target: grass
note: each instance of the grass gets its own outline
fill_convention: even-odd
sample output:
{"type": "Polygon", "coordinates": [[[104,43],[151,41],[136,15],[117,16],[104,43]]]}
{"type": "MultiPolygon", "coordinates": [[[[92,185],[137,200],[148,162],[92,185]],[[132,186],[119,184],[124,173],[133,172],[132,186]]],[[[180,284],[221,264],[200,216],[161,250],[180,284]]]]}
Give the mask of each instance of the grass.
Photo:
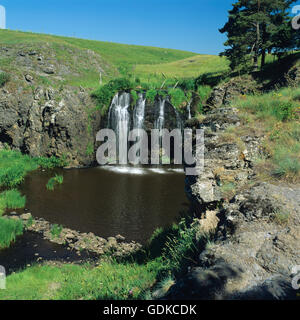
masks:
{"type": "Polygon", "coordinates": [[[54,157],[48,158],[38,157],[40,158],[33,158],[27,155],[23,155],[21,152],[7,149],[3,150],[0,150],[0,188],[13,188],[17,186],[22,183],[25,177],[28,172],[33,171],[39,168],[50,169],[57,167],[65,166],[68,163],[63,159],[59,159],[54,157]]]}
{"type": "Polygon", "coordinates": [[[4,72],[0,72],[0,88],[4,86],[10,79],[10,75],[8,73],[4,72]]]}
{"type": "Polygon", "coordinates": [[[2,215],[5,211],[7,209],[15,209],[24,208],[26,201],[26,197],[21,195],[19,191],[15,189],[11,189],[13,190],[8,190],[2,193],[0,193],[0,215],[2,215]]]}
{"type": "MultiPolygon", "coordinates": [[[[34,46],[42,42],[46,43],[46,42],[54,44],[59,47],[67,45],[77,48],[91,50],[97,53],[107,61],[116,66],[121,67],[125,65],[153,64],[166,63],[183,59],[197,55],[192,52],[170,49],[133,45],[121,44],[109,42],[97,41],[74,38],[43,34],[41,34],[8,30],[0,30],[0,43],[6,45],[25,43],[34,46]]],[[[62,56],[65,53],[61,52],[62,56]]]]}
{"type": "Polygon", "coordinates": [[[26,299],[31,300],[91,300],[100,299],[127,300],[139,298],[145,290],[153,285],[156,280],[158,266],[158,262],[155,261],[142,265],[134,263],[119,263],[112,261],[102,261],[98,267],[93,267],[87,264],[82,266],[76,265],[64,265],[58,266],[37,265],[15,274],[8,276],[6,281],[7,289],[0,291],[0,300],[22,300],[26,299]]]}
{"type": "Polygon", "coordinates": [[[208,55],[195,55],[195,56],[186,58],[181,60],[160,64],[144,64],[136,66],[135,71],[136,75],[145,81],[149,81],[155,79],[163,79],[164,77],[171,78],[192,78],[199,77],[200,75],[213,72],[217,74],[221,74],[229,70],[229,64],[226,58],[222,58],[218,56],[208,55]]]}
{"type": "Polygon", "coordinates": [[[260,175],[263,180],[267,179],[284,180],[288,182],[296,182],[300,181],[300,123],[299,119],[300,113],[300,88],[289,87],[276,91],[265,94],[253,96],[242,96],[231,105],[240,109],[240,116],[243,121],[243,125],[239,128],[234,129],[235,134],[239,136],[248,134],[252,134],[264,136],[263,147],[262,154],[266,154],[257,160],[257,169],[260,175]]]}
{"type": "Polygon", "coordinates": [[[169,228],[156,230],[148,247],[140,253],[140,258],[133,257],[116,261],[110,258],[101,259],[97,267],[87,264],[80,265],[62,264],[56,266],[44,264],[35,265],[8,276],[6,281],[7,289],[0,292],[0,300],[83,300],[108,299],[115,300],[150,299],[156,296],[164,296],[169,289],[175,282],[176,275],[186,272],[188,266],[195,262],[200,250],[204,248],[209,239],[205,236],[197,237],[199,229],[197,222],[188,223],[184,218],[180,223],[169,228]]]}
{"type": "Polygon", "coordinates": [[[17,236],[22,234],[23,232],[23,223],[19,220],[14,220],[0,217],[0,249],[6,248],[10,246],[11,242],[15,241],[15,240],[17,236]]]}
{"type": "Polygon", "coordinates": [[[56,173],[55,177],[50,178],[46,186],[47,190],[53,191],[56,185],[61,185],[63,182],[63,176],[61,175],[57,175],[56,173]]]}
{"type": "Polygon", "coordinates": [[[55,224],[53,225],[52,226],[50,231],[52,238],[59,238],[63,229],[63,227],[61,225],[55,224]]]}

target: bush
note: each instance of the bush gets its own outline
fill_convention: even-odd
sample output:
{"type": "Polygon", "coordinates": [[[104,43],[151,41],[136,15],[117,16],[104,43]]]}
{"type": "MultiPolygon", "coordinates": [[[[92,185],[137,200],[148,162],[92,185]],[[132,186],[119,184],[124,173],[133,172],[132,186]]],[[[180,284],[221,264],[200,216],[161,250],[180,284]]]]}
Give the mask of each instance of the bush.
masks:
{"type": "Polygon", "coordinates": [[[95,91],[93,92],[91,96],[96,99],[97,103],[97,108],[102,111],[101,112],[103,116],[108,110],[110,106],[111,101],[115,94],[120,91],[126,91],[134,88],[135,86],[131,81],[125,78],[118,78],[112,80],[95,91]]]}
{"type": "Polygon", "coordinates": [[[0,248],[5,248],[10,246],[11,242],[15,241],[15,240],[17,236],[22,234],[23,232],[23,223],[19,220],[15,220],[4,218],[0,218],[0,248]]]}
{"type": "Polygon", "coordinates": [[[53,191],[56,185],[59,185],[63,183],[63,176],[61,175],[55,175],[55,177],[50,178],[46,186],[47,189],[53,191]]]}
{"type": "Polygon", "coordinates": [[[187,98],[183,90],[182,90],[178,88],[174,89],[170,89],[168,92],[169,96],[170,96],[172,105],[176,108],[178,109],[186,102],[187,104],[187,98]]]}
{"type": "Polygon", "coordinates": [[[61,233],[63,229],[63,227],[61,225],[56,224],[52,225],[50,232],[52,237],[52,238],[56,238],[60,237],[61,233]]]}
{"type": "Polygon", "coordinates": [[[0,187],[9,188],[13,188],[23,182],[25,176],[28,172],[36,170],[39,167],[46,169],[52,169],[58,167],[62,167],[67,165],[65,158],[60,159],[55,157],[47,158],[41,157],[37,158],[33,158],[27,155],[23,155],[20,151],[7,150],[0,150],[0,187]]]}
{"type": "Polygon", "coordinates": [[[0,87],[3,87],[10,79],[10,75],[8,73],[4,72],[0,72],[0,87]]]}
{"type": "Polygon", "coordinates": [[[21,195],[19,191],[15,189],[13,189],[4,192],[0,194],[0,215],[3,214],[6,209],[15,209],[24,208],[24,207],[26,203],[26,197],[21,195]]]}
{"type": "Polygon", "coordinates": [[[154,101],[155,103],[155,99],[158,93],[159,92],[155,89],[149,89],[146,93],[146,99],[153,103],[154,101]]]}
{"type": "Polygon", "coordinates": [[[68,163],[65,157],[59,158],[53,156],[48,158],[42,157],[40,157],[33,159],[37,162],[38,166],[44,169],[49,169],[60,168],[64,167],[68,165],[68,163]]]}

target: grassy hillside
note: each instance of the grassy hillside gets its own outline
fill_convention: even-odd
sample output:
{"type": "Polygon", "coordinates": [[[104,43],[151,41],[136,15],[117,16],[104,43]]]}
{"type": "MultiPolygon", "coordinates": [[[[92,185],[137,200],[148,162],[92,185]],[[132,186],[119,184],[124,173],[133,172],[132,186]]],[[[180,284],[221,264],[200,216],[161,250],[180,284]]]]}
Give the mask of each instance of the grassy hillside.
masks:
{"type": "Polygon", "coordinates": [[[228,70],[229,66],[229,62],[226,58],[222,58],[218,56],[208,55],[199,55],[190,57],[180,60],[167,63],[151,65],[147,64],[138,65],[135,70],[137,75],[138,75],[142,78],[146,76],[149,77],[161,77],[162,73],[167,77],[171,78],[175,77],[180,78],[188,78],[197,77],[203,74],[212,72],[217,73],[221,73],[228,70]]]}
{"type": "Polygon", "coordinates": [[[81,49],[87,49],[92,50],[96,53],[100,54],[105,60],[117,66],[121,64],[151,64],[166,63],[191,57],[196,55],[195,53],[171,49],[165,49],[153,47],[140,46],[97,41],[65,37],[50,35],[16,31],[6,30],[0,30],[0,44],[13,44],[28,43],[32,45],[41,42],[46,42],[61,45],[71,45],[81,49]]]}

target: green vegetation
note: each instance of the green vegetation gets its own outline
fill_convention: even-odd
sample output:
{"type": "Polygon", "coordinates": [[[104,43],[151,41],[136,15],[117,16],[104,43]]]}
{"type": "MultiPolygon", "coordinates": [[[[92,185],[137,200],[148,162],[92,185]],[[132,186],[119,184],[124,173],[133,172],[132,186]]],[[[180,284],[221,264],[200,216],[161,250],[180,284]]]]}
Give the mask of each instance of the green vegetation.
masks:
{"type": "MultiPolygon", "coordinates": [[[[40,43],[50,43],[58,47],[71,46],[75,48],[91,50],[99,54],[107,61],[112,64],[124,69],[124,66],[133,66],[141,64],[154,64],[171,62],[195,56],[195,53],[177,50],[133,45],[120,44],[108,42],[96,41],[58,36],[43,34],[38,34],[29,32],[25,32],[6,30],[0,30],[0,43],[5,45],[16,44],[25,44],[27,43],[32,46],[38,45],[40,43]]],[[[62,55],[67,53],[61,52],[62,55]]]]}
{"type": "Polygon", "coordinates": [[[61,225],[56,224],[52,225],[50,232],[52,237],[52,238],[56,238],[60,237],[61,233],[63,229],[63,227],[61,225]]]}
{"type": "Polygon", "coordinates": [[[148,64],[138,65],[135,70],[135,74],[144,82],[158,82],[163,83],[164,77],[172,79],[179,78],[195,78],[207,73],[221,74],[229,70],[229,63],[227,59],[216,56],[210,55],[198,55],[193,57],[167,63],[159,64],[148,64]]]}
{"type": "Polygon", "coordinates": [[[266,52],[276,52],[278,56],[283,55],[288,49],[292,50],[299,47],[299,41],[297,33],[292,31],[291,24],[291,19],[289,16],[289,12],[291,4],[296,2],[296,0],[267,0],[259,1],[253,0],[247,1],[241,0],[237,0],[230,11],[228,21],[219,32],[227,34],[228,39],[224,45],[228,48],[221,54],[229,58],[231,63],[230,65],[232,69],[240,68],[244,69],[251,70],[251,65],[256,72],[258,68],[259,57],[261,61],[261,69],[265,66],[266,52]]]}
{"type": "Polygon", "coordinates": [[[10,190],[8,190],[2,193],[0,193],[0,216],[4,213],[6,209],[15,209],[24,208],[26,201],[26,200],[25,196],[22,196],[18,190],[14,189],[10,190]]]}
{"type": "MultiPolygon", "coordinates": [[[[50,169],[60,166],[66,165],[66,161],[63,159],[58,159],[54,157],[48,158],[38,157],[40,158],[33,158],[27,155],[24,155],[17,151],[9,150],[7,146],[5,150],[0,150],[0,187],[2,191],[0,194],[0,216],[4,213],[6,209],[16,209],[25,207],[26,200],[25,196],[22,196],[19,191],[14,188],[24,181],[26,174],[39,168],[50,169]]],[[[1,218],[0,223],[0,247],[8,247],[11,242],[15,240],[16,236],[21,235],[23,231],[23,226],[21,222],[14,220],[10,220],[5,218],[1,218]]],[[[61,178],[57,178],[57,182],[61,182],[61,178]]]]}
{"type": "Polygon", "coordinates": [[[0,187],[9,188],[13,188],[23,182],[25,176],[28,172],[33,171],[39,168],[50,169],[57,167],[61,167],[65,166],[67,162],[63,159],[59,159],[55,157],[47,158],[40,157],[38,158],[33,158],[27,155],[23,155],[21,152],[7,149],[0,151],[0,187]]]}
{"type": "Polygon", "coordinates": [[[263,179],[267,179],[271,177],[278,179],[283,179],[291,182],[295,182],[299,181],[300,175],[300,129],[299,114],[300,104],[299,100],[300,92],[300,88],[295,88],[291,87],[282,89],[278,91],[254,96],[243,96],[231,104],[240,109],[244,124],[241,128],[235,130],[238,136],[239,131],[260,133],[265,136],[263,147],[268,156],[257,160],[257,168],[261,174],[263,179]]]}
{"type": "Polygon", "coordinates": [[[0,72],[0,88],[4,86],[10,79],[10,75],[8,73],[4,72],[0,72]]]}
{"type": "Polygon", "coordinates": [[[0,217],[0,249],[4,248],[9,247],[10,243],[14,241],[19,234],[20,236],[23,232],[23,225],[21,221],[20,220],[16,220],[4,218],[0,217]]]}
{"type": "Polygon", "coordinates": [[[288,213],[279,212],[275,212],[275,213],[271,220],[276,223],[280,225],[285,225],[289,222],[290,216],[290,214],[288,213]]]}
{"type": "Polygon", "coordinates": [[[155,283],[156,271],[158,267],[156,262],[151,262],[144,265],[140,265],[135,263],[118,263],[114,261],[102,261],[98,267],[93,267],[87,264],[82,266],[74,265],[62,265],[58,267],[36,265],[21,272],[7,276],[7,290],[0,291],[0,300],[19,300],[26,299],[33,300],[37,299],[70,300],[77,300],[82,299],[86,300],[105,299],[123,300],[136,299],[141,295],[144,290],[150,287],[155,283]]]}
{"type": "Polygon", "coordinates": [[[92,93],[92,97],[96,99],[97,105],[97,109],[101,111],[102,115],[106,113],[108,110],[112,99],[117,92],[122,91],[128,90],[132,89],[134,85],[132,83],[129,79],[125,78],[118,78],[108,82],[108,83],[102,86],[98,89],[96,90],[92,93]]]}
{"type": "Polygon", "coordinates": [[[46,186],[47,190],[53,191],[56,185],[61,185],[63,182],[63,176],[61,175],[57,175],[56,173],[55,177],[50,178],[46,186]]]}
{"type": "MultiPolygon", "coordinates": [[[[19,272],[7,276],[7,289],[0,292],[0,300],[27,299],[31,300],[38,299],[70,300],[81,299],[87,300],[94,299],[114,299],[123,300],[151,298],[151,289],[155,286],[162,296],[174,283],[175,276],[186,272],[188,266],[193,262],[192,258],[196,257],[209,240],[209,236],[199,233],[199,226],[196,221],[189,223],[184,219],[178,224],[166,229],[160,229],[155,232],[147,248],[136,257],[132,257],[118,261],[108,258],[101,259],[98,266],[93,266],[88,264],[78,265],[62,264],[58,266],[42,265],[33,266],[19,272]]],[[[60,230],[58,225],[54,234],[60,230]]]]}

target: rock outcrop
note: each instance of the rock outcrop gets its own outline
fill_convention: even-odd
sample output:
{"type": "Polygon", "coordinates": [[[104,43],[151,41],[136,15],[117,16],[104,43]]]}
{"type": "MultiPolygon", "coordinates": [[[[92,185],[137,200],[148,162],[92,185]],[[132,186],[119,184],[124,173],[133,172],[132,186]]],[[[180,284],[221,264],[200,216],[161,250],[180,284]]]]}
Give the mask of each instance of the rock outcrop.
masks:
{"type": "Polygon", "coordinates": [[[95,160],[95,136],[100,127],[100,112],[90,112],[95,108],[95,104],[90,98],[90,91],[82,88],[67,86],[66,83],[71,83],[71,79],[81,79],[81,70],[89,69],[98,70],[105,74],[109,73],[110,67],[104,62],[100,56],[89,50],[81,50],[66,46],[56,46],[45,43],[33,47],[26,45],[17,45],[0,47],[0,61],[9,62],[5,70],[10,76],[10,80],[0,91],[0,145],[7,144],[14,149],[17,149],[32,156],[55,156],[60,157],[65,156],[71,167],[91,165],[95,160]]]}
{"type": "Polygon", "coordinates": [[[201,175],[186,178],[186,191],[200,217],[200,229],[213,226],[214,232],[214,242],[209,244],[201,253],[197,262],[184,277],[179,279],[167,294],[167,298],[178,299],[297,299],[299,294],[292,286],[292,280],[300,265],[300,186],[286,186],[256,181],[254,161],[261,151],[260,146],[261,136],[249,135],[236,137],[232,136],[228,138],[226,128],[240,126],[237,110],[230,108],[219,108],[212,111],[201,121],[200,125],[205,131],[205,170],[201,175]]]}

